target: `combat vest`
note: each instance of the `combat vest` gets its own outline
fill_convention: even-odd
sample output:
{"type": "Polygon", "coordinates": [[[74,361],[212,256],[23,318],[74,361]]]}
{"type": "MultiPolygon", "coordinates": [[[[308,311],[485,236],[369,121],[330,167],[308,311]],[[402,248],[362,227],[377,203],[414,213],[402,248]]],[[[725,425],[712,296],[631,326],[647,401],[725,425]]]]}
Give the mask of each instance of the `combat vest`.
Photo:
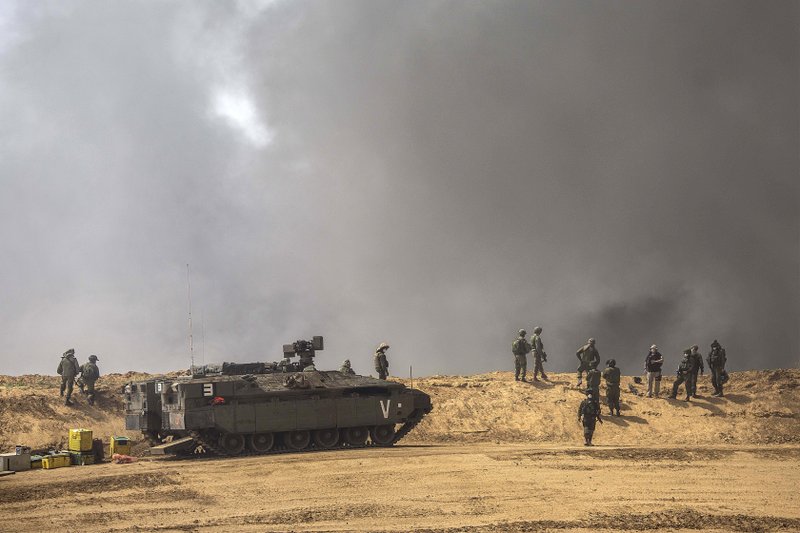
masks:
{"type": "Polygon", "coordinates": [[[581,413],[585,419],[591,420],[596,418],[599,413],[599,405],[593,400],[590,401],[587,397],[587,399],[583,400],[581,408],[581,413]]]}
{"type": "Polygon", "coordinates": [[[91,382],[96,381],[100,376],[99,370],[96,364],[89,362],[84,364],[81,368],[81,377],[84,381],[91,382]]]}
{"type": "Polygon", "coordinates": [[[615,367],[607,367],[603,372],[603,376],[605,379],[608,387],[614,387],[618,388],[620,384],[621,372],[619,368],[615,367]]]}
{"type": "Polygon", "coordinates": [[[726,356],[724,348],[720,348],[711,351],[708,357],[708,362],[710,367],[719,369],[723,368],[726,361],[726,356]]]}
{"type": "Polygon", "coordinates": [[[512,353],[515,355],[525,355],[531,351],[530,347],[524,337],[520,337],[512,343],[512,353]]]}

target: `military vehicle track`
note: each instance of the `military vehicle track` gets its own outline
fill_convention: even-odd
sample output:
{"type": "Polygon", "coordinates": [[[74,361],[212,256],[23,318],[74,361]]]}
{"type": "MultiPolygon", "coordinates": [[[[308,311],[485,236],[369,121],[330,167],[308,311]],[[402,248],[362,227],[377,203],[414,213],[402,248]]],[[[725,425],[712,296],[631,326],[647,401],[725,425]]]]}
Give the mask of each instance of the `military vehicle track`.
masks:
{"type": "MultiPolygon", "coordinates": [[[[415,409],[413,413],[395,434],[391,442],[384,444],[379,444],[371,442],[366,442],[362,445],[354,445],[344,442],[340,438],[336,445],[329,447],[317,447],[313,441],[305,448],[298,450],[289,447],[282,443],[280,444],[276,441],[271,449],[263,452],[255,451],[246,446],[240,453],[230,453],[210,439],[205,438],[200,432],[194,431],[190,432],[190,436],[194,439],[195,445],[178,455],[185,457],[206,457],[210,456],[229,457],[241,457],[263,455],[273,455],[287,453],[300,453],[357,448],[387,447],[392,446],[410,432],[432,409],[428,409],[415,409]],[[202,447],[204,452],[196,454],[197,447],[202,447]]],[[[151,444],[155,445],[152,437],[147,437],[151,444]]]]}

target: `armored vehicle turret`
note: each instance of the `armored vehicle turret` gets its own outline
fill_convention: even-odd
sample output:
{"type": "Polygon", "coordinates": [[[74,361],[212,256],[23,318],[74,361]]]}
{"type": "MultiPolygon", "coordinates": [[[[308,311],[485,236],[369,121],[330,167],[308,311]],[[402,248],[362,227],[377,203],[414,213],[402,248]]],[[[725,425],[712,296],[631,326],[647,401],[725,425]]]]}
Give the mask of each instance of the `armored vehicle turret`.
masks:
{"type": "Polygon", "coordinates": [[[409,432],[432,408],[430,397],[425,393],[394,382],[333,371],[317,371],[314,362],[315,353],[323,349],[323,337],[314,337],[312,341],[300,340],[284,346],[284,360],[279,363],[226,363],[193,368],[190,376],[130,383],[125,386],[126,430],[140,430],[156,447],[164,440],[179,444],[170,446],[172,452],[228,455],[370,446],[391,446],[409,432]]]}

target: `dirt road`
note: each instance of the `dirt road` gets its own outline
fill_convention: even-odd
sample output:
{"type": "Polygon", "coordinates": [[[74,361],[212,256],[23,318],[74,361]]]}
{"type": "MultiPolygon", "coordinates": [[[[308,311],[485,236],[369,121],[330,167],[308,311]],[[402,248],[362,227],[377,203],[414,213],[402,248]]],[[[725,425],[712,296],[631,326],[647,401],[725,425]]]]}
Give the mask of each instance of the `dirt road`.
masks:
{"type": "Polygon", "coordinates": [[[146,459],[131,465],[108,464],[23,473],[0,479],[0,532],[78,531],[93,532],[127,531],[267,532],[278,531],[360,531],[496,532],[564,530],[577,531],[675,531],[697,529],[708,531],[800,531],[800,446],[655,447],[576,447],[478,443],[469,445],[406,445],[384,450],[368,449],[223,459],[146,459]]]}

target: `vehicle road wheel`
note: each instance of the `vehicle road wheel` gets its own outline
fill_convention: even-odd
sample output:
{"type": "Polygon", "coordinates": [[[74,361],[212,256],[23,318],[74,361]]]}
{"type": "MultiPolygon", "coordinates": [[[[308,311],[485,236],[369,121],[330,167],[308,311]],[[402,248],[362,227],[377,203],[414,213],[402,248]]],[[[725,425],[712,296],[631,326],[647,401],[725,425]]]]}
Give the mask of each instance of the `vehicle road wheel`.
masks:
{"type": "Polygon", "coordinates": [[[243,451],[245,443],[245,439],[241,434],[227,433],[220,436],[219,443],[220,447],[229,455],[237,455],[243,451]]]}
{"type": "Polygon", "coordinates": [[[349,445],[356,447],[365,446],[367,438],[369,433],[366,428],[362,427],[354,427],[352,428],[348,428],[344,430],[344,434],[345,440],[349,445]]]}
{"type": "Polygon", "coordinates": [[[372,428],[370,432],[372,442],[377,445],[382,446],[388,446],[392,444],[395,436],[395,429],[394,425],[379,425],[372,428]]]}
{"type": "Polygon", "coordinates": [[[323,449],[328,449],[333,447],[339,442],[339,433],[337,429],[323,429],[321,430],[316,430],[313,435],[314,442],[317,447],[323,449]]]}
{"type": "Polygon", "coordinates": [[[304,449],[309,446],[311,439],[310,431],[300,430],[289,432],[284,434],[284,443],[289,449],[297,451],[304,449]]]}
{"type": "Polygon", "coordinates": [[[262,433],[258,434],[249,435],[248,440],[249,448],[255,452],[262,453],[269,451],[272,447],[274,443],[274,435],[271,433],[262,433]]]}

